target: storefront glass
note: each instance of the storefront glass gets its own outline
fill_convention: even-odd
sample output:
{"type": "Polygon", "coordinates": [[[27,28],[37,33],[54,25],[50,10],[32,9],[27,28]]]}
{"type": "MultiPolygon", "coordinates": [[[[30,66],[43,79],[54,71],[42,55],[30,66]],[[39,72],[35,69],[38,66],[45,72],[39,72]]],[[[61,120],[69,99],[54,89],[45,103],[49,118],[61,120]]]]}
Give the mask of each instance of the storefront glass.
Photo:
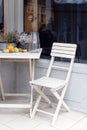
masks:
{"type": "MultiPolygon", "coordinates": [[[[35,31],[39,32],[40,41],[40,45],[43,49],[42,56],[46,58],[47,57],[49,57],[51,48],[52,47],[52,43],[55,42],[72,43],[70,44],[76,43],[77,45],[77,47],[76,58],[78,62],[85,62],[87,59],[87,4],[82,2],[78,3],[73,2],[69,3],[59,3],[55,1],[57,0],[35,0],[37,1],[31,0],[24,0],[24,31],[28,33],[35,31]]],[[[63,0],[59,0],[61,1],[63,0]]]]}

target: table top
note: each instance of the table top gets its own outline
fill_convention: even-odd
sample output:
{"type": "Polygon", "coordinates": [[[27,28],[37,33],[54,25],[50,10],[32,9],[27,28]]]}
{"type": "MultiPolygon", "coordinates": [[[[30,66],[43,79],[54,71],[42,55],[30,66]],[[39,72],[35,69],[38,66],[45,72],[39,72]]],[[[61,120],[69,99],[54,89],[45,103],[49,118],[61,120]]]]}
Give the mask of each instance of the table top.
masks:
{"type": "Polygon", "coordinates": [[[23,53],[24,52],[12,53],[3,53],[1,50],[0,53],[0,59],[39,59],[42,51],[42,48],[34,50],[33,50],[29,52],[23,53]]]}

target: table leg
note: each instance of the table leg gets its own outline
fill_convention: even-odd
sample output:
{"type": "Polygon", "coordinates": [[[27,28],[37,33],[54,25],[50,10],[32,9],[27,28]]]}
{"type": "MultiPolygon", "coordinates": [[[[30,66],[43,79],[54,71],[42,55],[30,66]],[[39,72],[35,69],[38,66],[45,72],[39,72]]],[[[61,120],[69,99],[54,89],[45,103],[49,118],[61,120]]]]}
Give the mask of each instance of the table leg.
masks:
{"type": "MultiPolygon", "coordinates": [[[[29,61],[30,73],[30,81],[34,79],[34,72],[35,64],[35,60],[34,59],[30,59],[29,61]]],[[[31,91],[30,102],[31,107],[30,112],[30,117],[32,113],[33,101],[33,87],[31,87],[31,91]]]]}
{"type": "Polygon", "coordinates": [[[30,59],[29,61],[30,73],[30,81],[34,79],[34,73],[35,61],[34,59],[30,59]]]}
{"type": "Polygon", "coordinates": [[[0,76],[0,84],[1,92],[2,100],[5,100],[4,91],[1,78],[1,74],[0,76]]]}
{"type": "MultiPolygon", "coordinates": [[[[2,100],[5,100],[5,96],[4,96],[4,89],[3,89],[2,79],[1,79],[1,70],[0,70],[0,89],[1,89],[1,96],[2,96],[2,100]]],[[[1,67],[1,61],[0,61],[0,67],[1,67]]],[[[1,69],[1,68],[0,69],[1,69]]]]}

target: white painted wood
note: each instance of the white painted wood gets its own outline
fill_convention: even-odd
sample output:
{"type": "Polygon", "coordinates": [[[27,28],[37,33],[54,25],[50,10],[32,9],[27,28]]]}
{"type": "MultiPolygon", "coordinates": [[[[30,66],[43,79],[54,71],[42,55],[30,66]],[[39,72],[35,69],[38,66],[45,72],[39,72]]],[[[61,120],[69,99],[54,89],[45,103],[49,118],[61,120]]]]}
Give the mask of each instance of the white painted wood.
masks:
{"type": "Polygon", "coordinates": [[[23,60],[35,59],[39,59],[42,49],[38,49],[37,52],[31,52],[21,53],[23,52],[15,53],[4,53],[0,51],[0,59],[5,59],[9,60],[12,59],[13,60],[15,59],[18,60],[16,59],[21,60],[25,59],[23,60]]]}
{"type": "MultiPolygon", "coordinates": [[[[34,118],[35,115],[40,102],[42,97],[43,96],[39,95],[36,101],[35,105],[33,109],[33,112],[31,114],[31,118],[34,118]]],[[[43,86],[41,89],[43,93],[45,88],[43,86]]]]}
{"type": "Polygon", "coordinates": [[[30,82],[30,84],[38,84],[36,85],[41,86],[42,85],[44,87],[50,88],[59,89],[63,87],[66,83],[66,81],[64,80],[59,79],[50,77],[44,77],[46,76],[39,78],[41,79],[37,79],[35,80],[30,82]]]}
{"type": "MultiPolygon", "coordinates": [[[[44,98],[47,103],[51,104],[51,102],[49,98],[35,85],[32,85],[32,88],[33,86],[35,90],[40,94],[42,98],[44,98]]],[[[32,83],[33,81],[29,83],[33,84],[32,83]]]]}
{"type": "Polygon", "coordinates": [[[30,97],[30,94],[28,93],[4,93],[2,94],[6,97],[7,96],[17,96],[15,97],[20,96],[30,97]]]}
{"type": "Polygon", "coordinates": [[[75,44],[71,44],[61,43],[54,43],[52,47],[51,56],[54,56],[66,58],[74,58],[75,54],[76,46],[75,44]]]}
{"type": "Polygon", "coordinates": [[[65,47],[65,48],[67,51],[66,46],[68,48],[72,48],[73,49],[74,48],[75,49],[77,45],[73,43],[72,44],[70,43],[64,43],[54,42],[53,48],[54,47],[65,47]]]}
{"type": "Polygon", "coordinates": [[[68,107],[59,94],[55,91],[51,89],[51,91],[55,97],[59,100],[62,100],[62,105],[65,107],[67,111],[70,111],[69,107],[68,107]]]}
{"type": "Polygon", "coordinates": [[[31,108],[30,104],[0,104],[0,108],[31,108]]]}
{"type": "Polygon", "coordinates": [[[37,109],[37,111],[42,113],[47,114],[52,116],[55,115],[49,112],[44,111],[39,109],[37,109]]]}
{"type": "MultiPolygon", "coordinates": [[[[35,114],[39,105],[41,98],[42,96],[47,102],[47,96],[43,93],[44,92],[40,90],[39,87],[45,88],[49,88],[50,90],[57,99],[58,101],[57,107],[54,114],[52,121],[52,125],[54,125],[55,122],[59,113],[60,108],[61,110],[61,105],[63,104],[65,108],[69,111],[69,109],[67,105],[66,104],[63,99],[65,95],[69,81],[71,74],[74,61],[75,54],[76,50],[76,46],[74,43],[73,45],[69,44],[61,43],[63,44],[59,43],[53,43],[52,49],[51,52],[51,60],[48,68],[47,75],[48,76],[44,77],[34,80],[30,81],[30,85],[37,91],[35,92],[38,92],[40,96],[37,98],[36,103],[33,110],[31,117],[31,118],[34,117],[35,114]],[[70,58],[70,64],[68,70],[67,76],[66,76],[65,80],[59,79],[54,78],[50,77],[52,66],[55,68],[55,66],[53,66],[55,58],[56,57],[70,58]],[[60,96],[57,92],[58,89],[59,91],[62,87],[61,94],[60,96]],[[71,52],[71,48],[75,48],[72,50],[72,54],[71,52]],[[63,51],[62,48],[64,45],[65,49],[63,47],[63,51]],[[54,47],[55,45],[55,49],[54,47]],[[67,49],[68,47],[68,51],[67,49]]],[[[49,114],[45,112],[43,112],[46,114],[49,114]]],[[[63,69],[66,69],[64,66],[63,69]]],[[[57,70],[57,67],[56,68],[57,70]]],[[[62,70],[62,67],[61,68],[62,70]]]]}
{"type": "Polygon", "coordinates": [[[56,65],[52,65],[52,68],[55,69],[64,70],[68,70],[68,68],[66,67],[61,67],[56,65]]]}
{"type": "MultiPolygon", "coordinates": [[[[34,80],[34,73],[35,63],[35,59],[30,59],[32,60],[29,60],[30,74],[30,81],[34,80]]],[[[32,109],[33,105],[33,87],[31,87],[31,91],[30,89],[31,93],[31,95],[30,102],[31,106],[32,106],[30,110],[30,117],[32,113],[32,111],[33,107],[32,109]]]]}
{"type": "MultiPolygon", "coordinates": [[[[61,46],[56,47],[58,46],[57,45],[53,47],[53,50],[61,50],[61,46]]],[[[66,51],[72,51],[70,52],[74,51],[74,48],[71,47],[70,49],[70,47],[66,49],[68,50],[66,51]]],[[[62,50],[65,50],[65,46],[62,46],[62,50]]]]}
{"type": "Polygon", "coordinates": [[[0,77],[0,87],[2,95],[2,99],[5,100],[4,91],[2,82],[1,78],[1,74],[0,77]]]}
{"type": "Polygon", "coordinates": [[[56,54],[58,53],[54,54],[52,51],[51,55],[57,57],[70,58],[74,58],[74,56],[66,54],[67,55],[63,54],[56,54]]]}
{"type": "Polygon", "coordinates": [[[51,72],[51,68],[53,64],[54,60],[54,57],[52,57],[48,68],[47,75],[45,76],[49,77],[51,72]]]}

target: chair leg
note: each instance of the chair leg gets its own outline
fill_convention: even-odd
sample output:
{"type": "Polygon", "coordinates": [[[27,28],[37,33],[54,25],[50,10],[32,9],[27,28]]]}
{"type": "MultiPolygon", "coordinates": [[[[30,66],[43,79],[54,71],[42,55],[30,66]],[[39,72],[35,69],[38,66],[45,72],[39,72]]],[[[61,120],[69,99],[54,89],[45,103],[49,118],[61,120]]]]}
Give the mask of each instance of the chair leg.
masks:
{"type": "Polygon", "coordinates": [[[36,91],[40,94],[37,99],[34,107],[32,112],[31,117],[32,119],[34,117],[38,107],[42,97],[43,98],[44,98],[45,101],[49,104],[50,104],[51,107],[53,107],[52,103],[48,97],[43,93],[45,88],[46,87],[43,87],[40,89],[36,86],[35,85],[33,86],[36,91]]]}
{"type": "MultiPolygon", "coordinates": [[[[35,115],[40,102],[42,97],[40,94],[37,99],[34,107],[31,115],[31,118],[34,118],[35,115]]],[[[43,92],[45,88],[42,88],[42,90],[43,92]]]]}
{"type": "MultiPolygon", "coordinates": [[[[43,93],[44,89],[43,90],[43,91],[36,86],[34,84],[33,87],[41,96],[46,102],[52,106],[52,103],[50,99],[43,93]]],[[[41,87],[44,88],[46,87],[41,87]]]]}
{"type": "Polygon", "coordinates": [[[57,106],[54,116],[52,120],[52,126],[54,126],[56,120],[61,106],[62,102],[62,100],[60,100],[57,106]]]}
{"type": "Polygon", "coordinates": [[[36,102],[31,115],[31,119],[34,118],[35,115],[40,102],[42,97],[40,96],[42,95],[39,95],[36,102]]]}
{"type": "Polygon", "coordinates": [[[69,113],[70,109],[64,101],[62,101],[62,103],[65,108],[69,113]]]}
{"type": "Polygon", "coordinates": [[[52,94],[59,100],[55,113],[52,121],[52,126],[53,126],[57,118],[61,105],[63,104],[64,107],[69,111],[70,110],[68,106],[67,106],[63,100],[64,96],[65,92],[64,94],[65,90],[63,90],[61,96],[59,96],[59,95],[56,91],[56,90],[51,89],[52,94]]]}
{"type": "Polygon", "coordinates": [[[52,93],[59,101],[60,99],[62,100],[62,104],[68,112],[69,110],[70,112],[70,109],[67,105],[63,100],[64,99],[61,99],[61,98],[57,92],[52,90],[51,91],[52,93]]]}

